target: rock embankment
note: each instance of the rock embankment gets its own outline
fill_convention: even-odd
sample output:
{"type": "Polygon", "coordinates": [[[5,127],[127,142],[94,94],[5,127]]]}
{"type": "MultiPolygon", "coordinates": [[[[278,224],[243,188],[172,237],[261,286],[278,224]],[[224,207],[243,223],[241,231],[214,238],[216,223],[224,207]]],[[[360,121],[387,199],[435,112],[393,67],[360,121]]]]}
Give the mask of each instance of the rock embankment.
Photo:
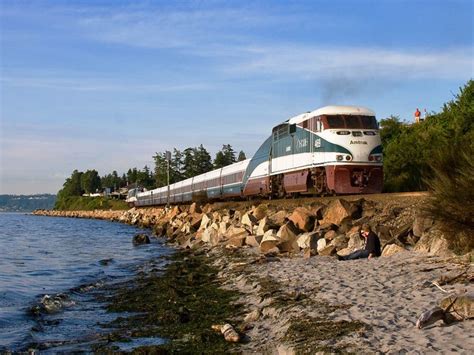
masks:
{"type": "Polygon", "coordinates": [[[162,207],[152,208],[133,208],[127,211],[56,211],[38,210],[33,213],[39,215],[103,219],[122,222],[152,229],[157,236],[164,236],[171,242],[183,248],[196,248],[200,246],[232,248],[256,248],[261,254],[301,255],[307,258],[316,255],[328,256],[335,255],[345,255],[363,247],[364,242],[359,233],[362,223],[368,223],[379,236],[382,244],[382,257],[410,250],[446,256],[450,255],[447,242],[436,221],[422,214],[423,199],[412,200],[408,199],[381,201],[366,199],[351,200],[340,198],[325,201],[316,200],[310,203],[289,207],[282,203],[283,209],[274,203],[262,203],[251,206],[235,203],[232,208],[221,207],[217,204],[200,206],[194,203],[190,206],[180,205],[167,209],[162,207]]]}

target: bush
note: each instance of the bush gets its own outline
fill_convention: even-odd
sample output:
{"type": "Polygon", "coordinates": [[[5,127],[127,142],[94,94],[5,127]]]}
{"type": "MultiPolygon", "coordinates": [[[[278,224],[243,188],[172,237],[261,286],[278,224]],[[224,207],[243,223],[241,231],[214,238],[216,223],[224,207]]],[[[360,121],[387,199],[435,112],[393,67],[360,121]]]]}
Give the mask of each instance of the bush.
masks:
{"type": "Polygon", "coordinates": [[[122,200],[118,200],[110,199],[103,197],[93,197],[71,196],[56,199],[55,210],[110,210],[108,209],[116,210],[125,210],[129,208],[126,202],[122,200]]]}

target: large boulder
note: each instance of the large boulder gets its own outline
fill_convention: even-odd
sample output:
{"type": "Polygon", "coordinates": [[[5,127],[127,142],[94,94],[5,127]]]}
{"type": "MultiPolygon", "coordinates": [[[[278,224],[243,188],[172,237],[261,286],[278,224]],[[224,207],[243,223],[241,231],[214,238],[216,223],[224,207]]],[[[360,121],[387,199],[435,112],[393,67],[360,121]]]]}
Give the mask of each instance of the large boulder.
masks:
{"type": "Polygon", "coordinates": [[[206,229],[211,222],[211,220],[207,214],[203,214],[202,216],[200,225],[199,230],[201,230],[206,229]]]}
{"type": "Polygon", "coordinates": [[[273,214],[271,214],[268,218],[268,220],[275,225],[279,226],[283,225],[286,221],[287,217],[287,213],[285,210],[281,210],[273,214]]]}
{"type": "Polygon", "coordinates": [[[357,226],[355,226],[345,235],[349,238],[347,247],[353,251],[356,250],[361,249],[363,248],[365,244],[365,240],[360,234],[360,228],[357,226]]]}
{"type": "Polygon", "coordinates": [[[324,214],[323,219],[320,224],[331,223],[338,225],[342,223],[344,220],[352,218],[352,214],[358,209],[353,207],[348,201],[341,199],[337,199],[330,202],[326,209],[324,214]]]}
{"type": "Polygon", "coordinates": [[[397,253],[403,252],[407,251],[404,248],[396,244],[387,244],[383,250],[381,255],[385,257],[393,255],[397,253]]]}
{"type": "Polygon", "coordinates": [[[325,248],[326,248],[327,244],[327,241],[323,238],[321,238],[317,240],[317,249],[318,253],[325,248]]]}
{"type": "Polygon", "coordinates": [[[252,215],[257,219],[255,220],[259,221],[268,215],[268,205],[264,204],[260,204],[252,210],[252,215]]]}
{"type": "Polygon", "coordinates": [[[259,247],[260,245],[261,239],[262,241],[263,236],[260,236],[250,235],[245,238],[245,244],[254,247],[259,247]]]}
{"type": "Polygon", "coordinates": [[[251,214],[250,213],[246,213],[242,216],[241,220],[241,224],[244,226],[248,227],[250,231],[253,231],[253,226],[257,224],[258,222],[256,218],[251,214]]]}
{"type": "Polygon", "coordinates": [[[245,228],[241,227],[230,226],[227,230],[225,234],[226,238],[230,239],[235,238],[244,237],[244,238],[248,236],[250,234],[249,233],[245,228]]]}
{"type": "Polygon", "coordinates": [[[264,235],[260,244],[260,250],[262,253],[266,253],[278,251],[280,250],[277,247],[280,241],[276,234],[274,230],[270,229],[264,235]]]}
{"type": "Polygon", "coordinates": [[[296,239],[297,235],[299,234],[297,229],[291,221],[280,227],[277,233],[277,237],[283,241],[292,240],[296,239]]]}
{"type": "Polygon", "coordinates": [[[317,248],[317,243],[320,238],[321,238],[319,234],[320,233],[311,232],[310,232],[299,235],[297,240],[298,246],[302,249],[307,249],[316,250],[317,248]]]}
{"type": "Polygon", "coordinates": [[[341,234],[341,235],[336,236],[330,243],[329,245],[335,246],[336,250],[340,250],[347,247],[347,242],[348,240],[346,236],[341,234]]]}
{"type": "Polygon", "coordinates": [[[336,255],[337,251],[335,246],[333,245],[327,245],[326,247],[318,251],[318,254],[322,256],[327,256],[336,255]]]}
{"type": "Polygon", "coordinates": [[[315,217],[312,213],[311,211],[306,208],[302,207],[297,207],[290,216],[289,219],[291,221],[301,230],[305,232],[307,232],[311,231],[314,227],[315,217]]]}
{"type": "Polygon", "coordinates": [[[189,208],[189,214],[196,214],[196,213],[200,214],[202,211],[200,207],[201,206],[198,206],[194,201],[194,204],[193,202],[189,208]]]}
{"type": "Polygon", "coordinates": [[[324,235],[324,238],[329,241],[331,241],[337,236],[337,232],[333,230],[331,230],[327,231],[324,235]]]}
{"type": "Polygon", "coordinates": [[[133,240],[133,244],[136,245],[148,244],[150,243],[150,239],[149,239],[148,235],[144,234],[140,233],[142,234],[138,234],[134,235],[133,240]]]}
{"type": "Polygon", "coordinates": [[[423,233],[429,230],[433,225],[434,221],[432,218],[421,215],[417,215],[415,218],[413,225],[413,235],[417,237],[421,237],[423,233]]]}
{"type": "Polygon", "coordinates": [[[269,230],[270,229],[275,228],[275,226],[269,223],[268,222],[267,217],[265,217],[260,220],[257,228],[256,229],[256,235],[259,236],[263,236],[265,232],[269,230]]]}
{"type": "Polygon", "coordinates": [[[219,242],[219,240],[218,231],[214,228],[206,228],[201,235],[201,239],[203,242],[211,244],[212,246],[216,246],[219,242]]]}

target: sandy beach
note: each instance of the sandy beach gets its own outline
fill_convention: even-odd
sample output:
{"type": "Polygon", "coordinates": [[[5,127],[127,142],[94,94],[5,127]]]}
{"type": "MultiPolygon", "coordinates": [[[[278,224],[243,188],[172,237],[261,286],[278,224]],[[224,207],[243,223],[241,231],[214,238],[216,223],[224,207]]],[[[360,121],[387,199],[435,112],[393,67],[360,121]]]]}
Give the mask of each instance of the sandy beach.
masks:
{"type": "Polygon", "coordinates": [[[239,300],[249,313],[254,310],[260,314],[258,319],[247,323],[249,342],[238,349],[245,352],[311,353],[315,350],[331,351],[403,353],[472,353],[474,349],[474,324],[471,319],[446,326],[440,321],[425,329],[416,329],[415,324],[420,313],[438,305],[439,301],[449,294],[474,290],[472,283],[462,281],[462,277],[452,284],[442,286],[446,293],[430,283],[444,276],[455,276],[467,270],[466,274],[472,275],[472,265],[453,262],[437,257],[409,252],[371,260],[337,261],[334,257],[290,258],[276,258],[269,262],[253,262],[260,257],[248,255],[241,260],[229,263],[222,259],[217,262],[223,269],[220,275],[228,288],[237,290],[245,295],[239,300]],[[311,325],[331,328],[330,323],[320,323],[326,321],[343,326],[356,322],[360,326],[356,331],[316,333],[313,340],[311,325]],[[294,341],[289,340],[288,330],[296,321],[307,327],[307,331],[294,341]],[[264,290],[263,282],[274,286],[270,292],[264,290]]]}

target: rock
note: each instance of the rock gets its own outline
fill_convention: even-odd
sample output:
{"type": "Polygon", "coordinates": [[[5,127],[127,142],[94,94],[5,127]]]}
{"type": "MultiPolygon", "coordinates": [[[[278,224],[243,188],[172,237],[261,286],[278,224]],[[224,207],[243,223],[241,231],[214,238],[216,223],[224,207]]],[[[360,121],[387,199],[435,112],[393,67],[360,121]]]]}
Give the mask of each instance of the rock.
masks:
{"type": "Polygon", "coordinates": [[[413,234],[417,237],[421,237],[424,232],[425,232],[433,226],[434,220],[431,218],[420,215],[416,215],[413,225],[413,234]]]}
{"type": "Polygon", "coordinates": [[[318,238],[317,245],[317,249],[318,253],[325,248],[326,248],[327,244],[326,240],[324,238],[320,238],[319,240],[318,238]]]}
{"type": "Polygon", "coordinates": [[[230,226],[224,235],[229,239],[241,237],[246,237],[249,235],[248,231],[244,228],[240,227],[230,226]]]}
{"type": "Polygon", "coordinates": [[[278,249],[282,252],[297,253],[301,250],[300,249],[297,242],[296,235],[293,240],[279,241],[281,242],[277,244],[278,249]]]}
{"type": "Polygon", "coordinates": [[[268,210],[268,205],[264,204],[261,204],[259,205],[253,209],[252,214],[256,219],[258,221],[259,221],[265,217],[267,216],[268,210]]]}
{"type": "Polygon", "coordinates": [[[290,216],[289,219],[291,221],[295,224],[296,227],[305,232],[307,232],[311,231],[314,227],[315,217],[312,213],[312,212],[307,209],[303,207],[297,207],[290,216]]]}
{"type": "Polygon", "coordinates": [[[421,238],[416,244],[413,250],[417,252],[423,252],[428,253],[439,256],[448,257],[453,255],[453,252],[449,248],[449,244],[444,235],[437,225],[435,225],[426,232],[422,234],[421,238]]]}
{"type": "Polygon", "coordinates": [[[195,213],[189,216],[190,220],[190,224],[193,230],[196,231],[200,228],[202,222],[203,214],[195,213]]]}
{"type": "Polygon", "coordinates": [[[261,239],[262,241],[262,236],[248,235],[245,240],[245,244],[254,247],[259,247],[260,245],[261,239]]]}
{"type": "Polygon", "coordinates": [[[322,220],[323,218],[324,213],[327,207],[326,205],[318,203],[316,203],[311,207],[311,211],[317,220],[322,220]]]}
{"type": "Polygon", "coordinates": [[[200,205],[199,207],[195,202],[193,203],[192,203],[189,209],[189,214],[197,214],[195,213],[199,214],[203,212],[202,211],[200,207],[200,205]]]}
{"type": "Polygon", "coordinates": [[[394,254],[406,251],[405,249],[400,246],[396,244],[390,244],[386,245],[382,252],[382,256],[386,257],[389,256],[394,255],[394,254]]]}
{"type": "Polygon", "coordinates": [[[229,228],[229,223],[223,221],[219,223],[219,227],[218,231],[220,236],[226,236],[228,228],[229,228]]]}
{"type": "Polygon", "coordinates": [[[265,217],[260,220],[260,221],[257,228],[256,233],[257,236],[263,236],[265,232],[271,228],[271,227],[269,223],[267,223],[267,218],[265,217]]]}
{"type": "Polygon", "coordinates": [[[409,234],[412,229],[412,223],[407,223],[399,227],[392,232],[392,236],[401,243],[404,244],[406,243],[406,240],[409,234]]]}
{"type": "Polygon", "coordinates": [[[305,259],[309,259],[311,257],[316,255],[316,253],[315,249],[307,248],[305,248],[304,251],[303,258],[305,259]]]}
{"type": "Polygon", "coordinates": [[[227,244],[228,246],[237,247],[237,248],[242,247],[245,243],[247,236],[239,236],[231,238],[227,241],[227,244]]]}
{"type": "Polygon", "coordinates": [[[457,321],[462,321],[474,318],[474,293],[472,292],[467,292],[451,295],[445,298],[439,303],[439,307],[436,307],[421,314],[416,323],[416,327],[420,329],[432,324],[440,320],[443,320],[444,324],[450,324],[457,321]]]}
{"type": "Polygon", "coordinates": [[[217,245],[219,241],[218,231],[216,229],[212,228],[206,228],[203,232],[201,236],[201,239],[203,242],[211,244],[213,246],[217,245]]]}
{"type": "Polygon", "coordinates": [[[276,245],[279,244],[279,239],[277,238],[274,230],[270,229],[264,235],[260,244],[260,251],[263,253],[275,252],[275,247],[276,249],[277,247],[279,253],[279,250],[276,245]]]}
{"type": "Polygon", "coordinates": [[[288,222],[280,227],[277,233],[277,237],[283,241],[293,240],[297,238],[298,232],[297,228],[294,226],[292,222],[288,222]]]}
{"type": "Polygon", "coordinates": [[[268,219],[271,223],[277,226],[280,226],[284,224],[287,218],[287,212],[283,210],[281,210],[269,216],[268,219]]]}
{"type": "Polygon", "coordinates": [[[258,221],[257,220],[254,216],[248,213],[246,213],[242,216],[241,220],[241,224],[248,227],[250,230],[251,231],[253,230],[253,226],[257,224],[258,221]]]}
{"type": "Polygon", "coordinates": [[[342,223],[346,219],[351,219],[354,209],[348,201],[341,199],[337,199],[330,202],[324,214],[323,220],[320,224],[331,223],[338,225],[342,223]]]}
{"type": "Polygon", "coordinates": [[[336,247],[333,245],[329,245],[324,248],[320,250],[318,250],[318,254],[322,256],[328,256],[335,255],[336,253],[336,247]]]}
{"type": "Polygon", "coordinates": [[[365,244],[365,240],[363,238],[360,234],[360,230],[358,226],[351,228],[351,230],[345,235],[349,237],[348,244],[348,248],[352,249],[353,251],[356,250],[361,249],[363,248],[365,244]]]}
{"type": "Polygon", "coordinates": [[[226,324],[222,327],[221,332],[224,336],[224,339],[229,342],[233,342],[236,343],[240,341],[240,336],[230,324],[226,324]]]}
{"type": "Polygon", "coordinates": [[[329,245],[335,246],[336,250],[339,250],[347,247],[347,237],[344,235],[338,235],[333,239],[329,245]]]}
{"type": "Polygon", "coordinates": [[[148,235],[144,234],[136,234],[133,238],[133,244],[135,245],[148,244],[150,243],[150,239],[149,239],[148,235]]]}
{"type": "Polygon", "coordinates": [[[260,317],[261,313],[259,309],[256,309],[246,315],[243,322],[248,323],[257,321],[260,317]]]}
{"type": "Polygon", "coordinates": [[[338,231],[338,226],[332,223],[324,223],[314,227],[314,232],[319,232],[323,235],[330,230],[338,231]]]}
{"type": "Polygon", "coordinates": [[[312,249],[316,250],[317,248],[317,243],[320,238],[319,234],[314,232],[310,232],[299,235],[297,241],[298,246],[302,249],[312,249]]]}
{"type": "Polygon", "coordinates": [[[329,241],[332,241],[337,235],[336,231],[332,230],[330,230],[324,234],[324,238],[329,241]]]}
{"type": "Polygon", "coordinates": [[[200,225],[199,230],[201,230],[206,229],[211,222],[211,220],[207,214],[203,214],[202,216],[200,225]]]}

